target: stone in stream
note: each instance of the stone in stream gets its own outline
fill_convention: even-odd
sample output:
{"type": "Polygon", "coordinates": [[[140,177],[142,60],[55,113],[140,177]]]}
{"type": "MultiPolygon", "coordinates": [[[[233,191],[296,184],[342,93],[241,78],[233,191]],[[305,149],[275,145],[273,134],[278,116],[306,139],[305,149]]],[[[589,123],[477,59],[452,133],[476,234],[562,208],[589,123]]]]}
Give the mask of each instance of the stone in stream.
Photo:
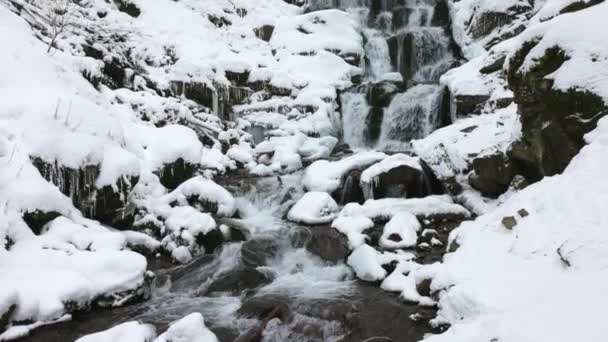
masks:
{"type": "Polygon", "coordinates": [[[244,242],[241,249],[241,263],[246,267],[251,267],[253,268],[261,266],[266,266],[268,261],[276,256],[279,248],[275,240],[268,238],[262,238],[260,239],[254,239],[244,242]]]}
{"type": "Polygon", "coordinates": [[[505,217],[502,219],[502,223],[505,228],[511,230],[518,224],[516,219],[512,216],[507,216],[509,217],[505,217]]]}
{"type": "Polygon", "coordinates": [[[299,227],[292,237],[292,245],[297,248],[300,247],[304,247],[311,253],[327,261],[334,262],[345,260],[350,253],[350,250],[347,237],[336,230],[327,225],[323,225],[321,226],[299,227]]]}
{"type": "Polygon", "coordinates": [[[244,267],[228,271],[214,279],[206,289],[199,293],[200,296],[205,296],[214,292],[224,292],[231,293],[235,295],[241,294],[244,290],[256,288],[269,283],[272,281],[272,277],[268,274],[251,267],[244,267]]]}

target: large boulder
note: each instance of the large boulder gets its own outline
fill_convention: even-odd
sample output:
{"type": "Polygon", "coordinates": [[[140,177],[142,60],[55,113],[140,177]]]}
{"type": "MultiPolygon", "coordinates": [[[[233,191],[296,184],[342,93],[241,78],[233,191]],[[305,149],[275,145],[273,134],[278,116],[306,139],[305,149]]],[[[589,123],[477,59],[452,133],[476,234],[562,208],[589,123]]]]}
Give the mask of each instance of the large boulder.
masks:
{"type": "Polygon", "coordinates": [[[529,30],[524,33],[517,48],[508,61],[508,80],[518,105],[522,130],[521,138],[511,146],[509,155],[517,165],[524,176],[530,181],[536,181],[543,177],[561,173],[573,158],[585,144],[584,135],[596,127],[598,120],[608,113],[608,97],[605,78],[595,77],[598,73],[603,72],[608,65],[606,61],[608,53],[595,52],[596,47],[606,43],[599,38],[608,34],[608,29],[603,20],[608,13],[608,5],[604,3],[572,14],[559,16],[535,30],[529,30]],[[560,32],[570,31],[573,27],[577,30],[564,37],[560,32]],[[581,37],[586,38],[580,43],[581,37]]]}
{"type": "Polygon", "coordinates": [[[480,157],[473,160],[473,166],[474,172],[469,177],[469,181],[471,185],[485,196],[492,197],[497,197],[507,190],[515,174],[515,169],[512,164],[503,153],[498,152],[494,154],[480,157]]]}

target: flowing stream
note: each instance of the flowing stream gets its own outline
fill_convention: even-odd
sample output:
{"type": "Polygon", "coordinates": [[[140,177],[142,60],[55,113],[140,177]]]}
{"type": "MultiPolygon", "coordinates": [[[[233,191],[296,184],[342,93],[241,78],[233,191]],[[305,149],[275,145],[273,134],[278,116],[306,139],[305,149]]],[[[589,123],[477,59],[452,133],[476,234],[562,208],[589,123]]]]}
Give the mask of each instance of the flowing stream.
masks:
{"type": "MultiPolygon", "coordinates": [[[[427,323],[437,309],[405,303],[397,295],[383,291],[377,285],[358,281],[342,258],[330,261],[312,253],[320,248],[310,248],[311,241],[323,241],[321,254],[332,254],[337,249],[326,241],[334,241],[339,233],[329,227],[303,227],[284,220],[285,212],[303,193],[300,173],[280,177],[242,179],[224,184],[238,198],[240,218],[228,220],[224,223],[237,228],[246,236],[246,242],[226,243],[212,255],[201,256],[186,265],[175,266],[152,259],[150,264],[156,275],[151,286],[150,299],[144,302],[114,309],[98,309],[75,315],[72,321],[38,329],[22,341],[35,342],[71,342],[83,335],[107,329],[122,322],[138,320],[156,325],[158,331],[164,331],[171,322],[193,312],[202,312],[209,326],[221,341],[361,341],[379,337],[388,338],[381,341],[415,341],[433,330],[427,323]],[[411,317],[426,317],[422,324],[411,317]]],[[[340,8],[348,11],[361,22],[366,43],[365,79],[362,85],[341,94],[343,140],[354,148],[374,148],[388,150],[403,150],[409,140],[426,136],[442,124],[442,88],[438,85],[439,77],[455,62],[450,41],[439,0],[407,0],[398,4],[388,1],[325,0],[309,2],[310,8],[340,8]]],[[[419,257],[419,262],[433,262],[441,259],[444,249],[439,247],[419,257]]],[[[436,227],[444,241],[452,227],[436,227]]]]}

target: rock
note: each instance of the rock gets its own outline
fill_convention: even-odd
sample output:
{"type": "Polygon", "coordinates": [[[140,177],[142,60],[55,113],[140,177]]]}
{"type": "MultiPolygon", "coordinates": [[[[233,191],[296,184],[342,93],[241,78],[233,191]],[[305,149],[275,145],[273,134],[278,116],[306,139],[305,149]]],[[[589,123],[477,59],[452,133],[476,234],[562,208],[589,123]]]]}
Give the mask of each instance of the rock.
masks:
{"type": "Polygon", "coordinates": [[[5,312],[0,312],[0,335],[8,328],[10,323],[12,322],[12,318],[14,313],[15,312],[17,307],[16,304],[13,304],[9,306],[5,312]]]}
{"type": "Polygon", "coordinates": [[[432,279],[428,278],[427,278],[418,283],[417,282],[416,288],[417,292],[422,296],[429,297],[431,296],[431,287],[432,279]]]}
{"type": "Polygon", "coordinates": [[[255,239],[247,241],[241,246],[241,262],[243,266],[255,268],[261,266],[266,266],[269,260],[275,257],[279,248],[275,240],[262,238],[260,239],[255,239]]]}
{"type": "Polygon", "coordinates": [[[274,31],[274,26],[270,25],[264,25],[260,27],[256,29],[255,28],[255,33],[258,38],[267,42],[272,38],[272,35],[274,31]]]}
{"type": "Polygon", "coordinates": [[[340,188],[334,192],[333,197],[337,200],[339,204],[344,204],[353,202],[362,203],[365,201],[362,189],[359,185],[362,172],[361,170],[352,170],[346,174],[344,178],[344,182],[341,188],[340,188]]]}
{"type": "Polygon", "coordinates": [[[356,307],[350,314],[345,324],[349,331],[343,341],[417,341],[422,340],[424,335],[433,330],[425,319],[415,323],[409,318],[420,311],[426,316],[432,317],[436,316],[436,308],[428,307],[423,308],[416,305],[404,303],[397,294],[387,292],[371,284],[365,284],[357,282],[358,301],[356,307]]]}
{"type": "Polygon", "coordinates": [[[174,163],[165,164],[159,172],[158,171],[160,181],[163,186],[170,190],[174,190],[181,184],[194,176],[197,167],[193,165],[181,158],[180,158],[173,162],[174,163]]]}
{"type": "Polygon", "coordinates": [[[347,237],[336,230],[328,226],[314,226],[312,227],[300,227],[299,229],[298,238],[304,242],[304,247],[311,253],[318,256],[323,259],[332,262],[336,262],[345,260],[348,257],[350,250],[347,237]]]}
{"type": "Polygon", "coordinates": [[[291,314],[289,306],[289,298],[276,295],[265,295],[263,296],[255,296],[245,300],[237,312],[238,315],[247,318],[254,318],[260,320],[278,318],[285,321],[289,318],[291,314]]]}
{"type": "Polygon", "coordinates": [[[511,230],[518,224],[515,218],[516,217],[510,216],[506,217],[504,217],[501,222],[502,222],[503,226],[508,229],[511,230]]]}
{"type": "Polygon", "coordinates": [[[141,10],[133,3],[129,0],[114,0],[114,2],[120,11],[121,11],[127,14],[132,17],[136,18],[137,17],[141,14],[141,10]]]}
{"type": "Polygon", "coordinates": [[[39,235],[41,232],[43,227],[49,222],[62,215],[57,212],[46,212],[39,210],[33,211],[26,211],[23,215],[23,219],[35,235],[39,235]]]}
{"type": "Polygon", "coordinates": [[[545,50],[544,55],[535,57],[532,65],[519,71],[533,48],[540,43],[540,38],[523,43],[509,60],[508,81],[513,92],[515,101],[518,105],[522,130],[521,138],[510,146],[509,156],[518,166],[518,171],[530,182],[535,182],[546,176],[551,176],[562,172],[573,158],[585,144],[584,135],[595,128],[599,119],[608,113],[608,105],[603,101],[602,97],[582,88],[571,88],[567,90],[554,89],[552,80],[547,76],[560,69],[569,58],[568,54],[558,46],[545,50]]]}
{"type": "MultiPolygon", "coordinates": [[[[48,162],[38,157],[33,157],[32,163],[44,178],[58,187],[60,191],[71,198],[74,206],[81,210],[84,216],[101,222],[117,228],[130,228],[134,221],[135,208],[128,203],[129,193],[139,180],[138,176],[126,175],[119,178],[114,186],[105,186],[99,189],[96,185],[96,181],[100,173],[100,166],[95,164],[84,166],[78,169],[74,169],[60,165],[57,161],[53,162],[48,162]]],[[[30,216],[36,230],[36,217],[30,216]]]]}
{"type": "Polygon", "coordinates": [[[529,217],[529,214],[527,210],[522,208],[523,209],[518,210],[518,215],[523,218],[527,217],[528,215],[529,217]]]}
{"type": "Polygon", "coordinates": [[[228,292],[237,295],[241,294],[245,289],[253,289],[271,282],[272,278],[267,274],[250,267],[243,267],[222,274],[215,278],[203,293],[198,294],[203,296],[215,292],[228,292]]]}
{"type": "Polygon", "coordinates": [[[422,170],[405,165],[401,165],[381,174],[369,185],[372,186],[371,194],[373,194],[370,198],[378,199],[395,197],[396,198],[407,198],[422,197],[426,195],[424,189],[424,176],[422,170]]]}
{"type": "Polygon", "coordinates": [[[473,168],[475,172],[469,176],[469,181],[471,186],[482,193],[485,196],[496,198],[506,191],[507,191],[515,173],[514,168],[503,153],[496,153],[494,154],[476,158],[473,161],[473,168]]]}
{"type": "Polygon", "coordinates": [[[490,95],[466,95],[458,94],[453,97],[453,107],[455,111],[454,115],[461,116],[466,116],[470,114],[481,114],[482,110],[486,103],[490,99],[490,95]]]}
{"type": "Polygon", "coordinates": [[[210,254],[214,252],[219,246],[221,246],[224,241],[224,237],[222,233],[219,229],[213,229],[206,234],[202,234],[195,237],[198,244],[204,247],[205,253],[210,254]]]}
{"type": "Polygon", "coordinates": [[[526,188],[529,184],[529,182],[521,175],[515,175],[509,187],[510,188],[516,190],[522,190],[526,188]]]}

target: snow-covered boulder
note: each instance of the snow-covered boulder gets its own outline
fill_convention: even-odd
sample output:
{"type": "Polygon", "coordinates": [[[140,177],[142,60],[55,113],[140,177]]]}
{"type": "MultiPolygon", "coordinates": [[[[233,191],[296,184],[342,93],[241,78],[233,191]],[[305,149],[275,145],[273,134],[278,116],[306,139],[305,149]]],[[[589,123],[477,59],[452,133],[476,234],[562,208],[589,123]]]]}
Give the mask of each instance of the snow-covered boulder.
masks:
{"type": "Polygon", "coordinates": [[[382,280],[386,277],[387,271],[382,267],[381,254],[373,248],[366,244],[363,244],[355,249],[352,254],[348,258],[347,263],[352,267],[359,279],[370,282],[382,280]]]}
{"type": "Polygon", "coordinates": [[[291,208],[287,215],[288,220],[304,224],[313,225],[324,224],[332,222],[336,218],[339,208],[336,202],[330,195],[325,192],[308,192],[291,208]]]}
{"type": "Polygon", "coordinates": [[[116,326],[104,331],[88,335],[78,339],[76,342],[152,342],[156,337],[156,329],[151,325],[132,321],[134,322],[127,322],[116,326]]]}
{"type": "Polygon", "coordinates": [[[605,73],[608,68],[608,49],[601,39],[608,34],[608,28],[604,21],[608,13],[608,3],[603,2],[594,6],[571,13],[560,15],[548,21],[531,26],[517,38],[514,48],[508,58],[508,74],[509,86],[513,89],[521,118],[522,138],[512,146],[510,156],[523,166],[520,172],[530,181],[536,181],[545,176],[550,176],[562,172],[571,160],[585,144],[584,135],[594,129],[599,119],[608,112],[608,78],[605,73]]]}
{"type": "Polygon", "coordinates": [[[207,328],[203,317],[200,313],[193,313],[171,324],[166,332],[160,335],[154,342],[175,342],[179,341],[190,342],[218,342],[218,340],[214,333],[207,328]]]}
{"type": "Polygon", "coordinates": [[[161,202],[168,203],[176,202],[181,206],[192,205],[204,211],[209,212],[220,217],[232,217],[236,211],[236,201],[232,195],[224,188],[213,181],[201,176],[197,176],[183,183],[172,192],[161,198],[161,202]]]}
{"type": "Polygon", "coordinates": [[[361,175],[360,183],[365,199],[376,199],[390,197],[423,197],[430,194],[437,193],[441,193],[441,184],[433,184],[434,176],[428,175],[423,169],[418,158],[409,156],[404,154],[395,154],[365,169],[361,175]]]}
{"type": "Polygon", "coordinates": [[[363,205],[356,203],[349,203],[340,211],[339,216],[355,217],[362,216],[378,221],[388,221],[396,215],[402,212],[408,212],[419,218],[425,218],[431,220],[448,218],[453,219],[460,219],[470,217],[470,212],[462,206],[455,203],[449,195],[435,195],[422,198],[403,199],[401,198],[391,198],[375,200],[368,200],[363,205]]]}
{"type": "Polygon", "coordinates": [[[369,218],[365,216],[340,216],[335,219],[332,223],[332,227],[348,237],[350,248],[354,249],[364,244],[368,238],[363,232],[374,227],[374,222],[369,218]]]}
{"type": "Polygon", "coordinates": [[[385,225],[381,236],[379,242],[380,247],[387,249],[406,248],[410,248],[416,245],[418,238],[418,232],[421,228],[421,226],[416,217],[416,216],[408,212],[400,212],[393,216],[385,225]]]}
{"type": "MultiPolygon", "coordinates": [[[[343,197],[338,195],[340,187],[343,187],[347,177],[350,172],[356,170],[361,170],[381,160],[385,159],[387,155],[383,153],[370,151],[357,154],[335,161],[320,160],[310,165],[305,171],[303,179],[303,185],[310,191],[320,191],[332,194],[338,198],[343,197]]],[[[354,186],[359,186],[355,182],[354,186]]]]}

